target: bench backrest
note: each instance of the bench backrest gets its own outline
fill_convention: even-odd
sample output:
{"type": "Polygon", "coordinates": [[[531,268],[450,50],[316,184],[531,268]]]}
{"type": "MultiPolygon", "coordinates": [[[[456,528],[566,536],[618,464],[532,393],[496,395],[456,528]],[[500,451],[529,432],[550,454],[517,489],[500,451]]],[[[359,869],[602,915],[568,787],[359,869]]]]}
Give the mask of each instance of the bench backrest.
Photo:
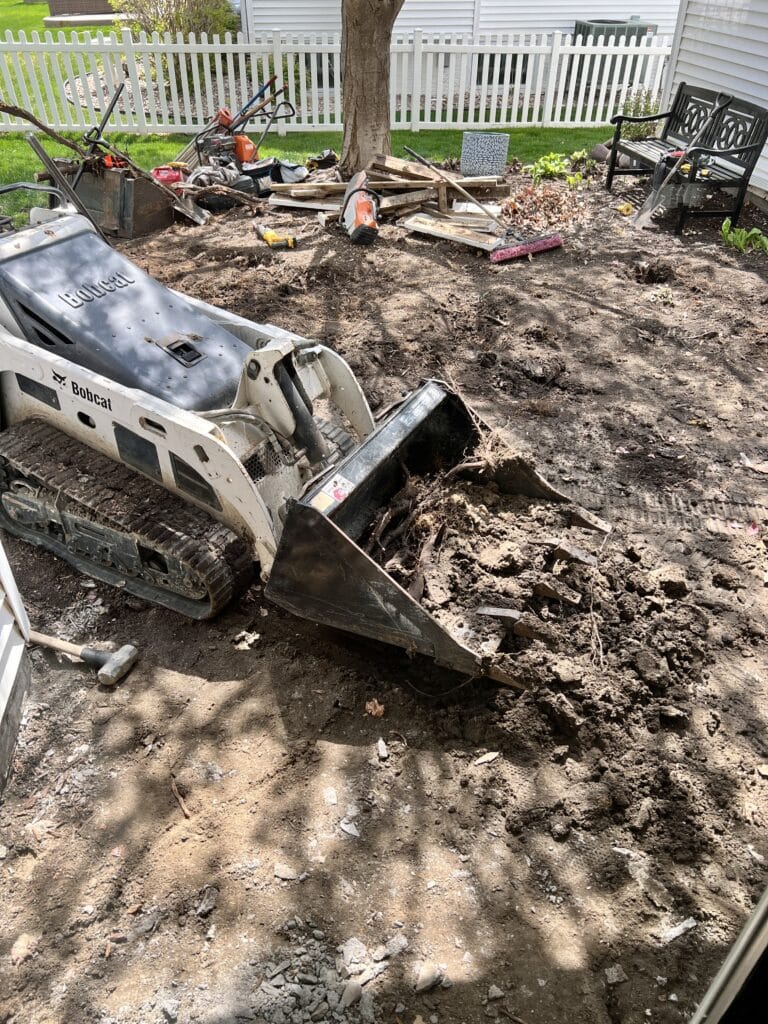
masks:
{"type": "Polygon", "coordinates": [[[744,154],[735,154],[726,158],[728,163],[739,167],[750,174],[757,162],[768,137],[768,110],[744,100],[735,98],[722,113],[707,135],[705,146],[720,149],[727,149],[755,145],[759,147],[744,154]]]}
{"type": "MultiPolygon", "coordinates": [[[[670,114],[663,127],[661,137],[683,149],[688,147],[711,115],[716,103],[717,93],[713,90],[690,86],[683,82],[679,85],[670,114]]],[[[703,138],[700,144],[705,144],[703,138]]]]}
{"type": "MultiPolygon", "coordinates": [[[[751,173],[768,138],[768,110],[745,100],[734,98],[727,107],[718,114],[698,143],[704,147],[721,149],[729,149],[757,144],[759,148],[746,153],[729,156],[721,162],[732,170],[751,173]]],[[[682,148],[688,147],[711,115],[717,101],[718,93],[714,90],[690,86],[683,82],[679,85],[670,114],[664,125],[661,137],[682,148]]]]}

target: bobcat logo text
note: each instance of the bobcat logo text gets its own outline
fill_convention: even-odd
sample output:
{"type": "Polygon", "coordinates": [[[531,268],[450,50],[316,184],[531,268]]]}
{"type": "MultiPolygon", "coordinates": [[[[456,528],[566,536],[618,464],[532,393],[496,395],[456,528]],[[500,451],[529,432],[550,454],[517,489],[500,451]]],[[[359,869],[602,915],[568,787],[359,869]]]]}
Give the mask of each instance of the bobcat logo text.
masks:
{"type": "Polygon", "coordinates": [[[59,293],[57,297],[72,308],[76,309],[119,289],[127,287],[134,283],[133,279],[120,271],[108,277],[80,285],[77,289],[59,293]]]}

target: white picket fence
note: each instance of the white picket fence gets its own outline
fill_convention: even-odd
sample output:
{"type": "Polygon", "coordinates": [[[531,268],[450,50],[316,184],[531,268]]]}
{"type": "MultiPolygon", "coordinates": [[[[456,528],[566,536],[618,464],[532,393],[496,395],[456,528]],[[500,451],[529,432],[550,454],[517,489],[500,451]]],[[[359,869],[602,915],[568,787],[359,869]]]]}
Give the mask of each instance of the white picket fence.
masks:
{"type": "MultiPolygon", "coordinates": [[[[239,34],[235,37],[133,36],[127,30],[119,34],[65,36],[63,32],[14,36],[8,31],[0,42],[0,94],[5,102],[25,108],[56,130],[82,130],[96,124],[116,85],[123,79],[127,85],[110,121],[110,129],[138,133],[193,133],[206,125],[220,106],[238,110],[274,73],[297,115],[276,125],[277,132],[340,129],[343,125],[340,74],[340,36],[329,34],[297,35],[277,32],[247,41],[239,34]]],[[[429,128],[505,128],[519,126],[589,126],[606,124],[631,91],[645,90],[658,95],[671,45],[666,37],[581,40],[561,33],[491,34],[472,39],[461,36],[418,32],[393,38],[390,101],[391,127],[416,131],[429,128]]],[[[0,132],[25,130],[27,123],[0,113],[0,132]]]]}

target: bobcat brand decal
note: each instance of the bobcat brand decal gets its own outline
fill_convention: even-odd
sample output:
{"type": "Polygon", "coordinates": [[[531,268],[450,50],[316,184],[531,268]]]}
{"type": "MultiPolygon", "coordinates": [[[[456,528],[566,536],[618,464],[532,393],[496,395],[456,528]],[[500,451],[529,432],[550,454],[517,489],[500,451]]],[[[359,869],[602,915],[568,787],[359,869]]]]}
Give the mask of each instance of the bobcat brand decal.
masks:
{"type": "Polygon", "coordinates": [[[119,271],[109,277],[82,284],[74,290],[59,293],[57,297],[72,308],[79,308],[88,303],[105,296],[119,289],[127,287],[134,283],[134,279],[119,271]]]}
{"type": "MultiPolygon", "coordinates": [[[[93,391],[88,387],[71,380],[71,388],[73,396],[109,411],[112,411],[111,398],[99,394],[93,391]]],[[[66,388],[67,377],[58,373],[54,370],[52,373],[54,383],[62,388],[66,388]]]]}

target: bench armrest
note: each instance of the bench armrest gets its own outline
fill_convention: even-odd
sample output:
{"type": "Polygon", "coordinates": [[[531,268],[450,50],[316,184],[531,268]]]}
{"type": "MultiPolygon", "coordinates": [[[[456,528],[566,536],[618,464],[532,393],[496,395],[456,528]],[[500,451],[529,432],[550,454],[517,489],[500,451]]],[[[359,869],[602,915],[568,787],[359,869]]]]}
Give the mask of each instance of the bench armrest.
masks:
{"type": "Polygon", "coordinates": [[[611,124],[619,125],[623,122],[636,123],[649,122],[666,118],[670,116],[671,111],[660,113],[653,115],[635,116],[619,114],[612,117],[610,121],[611,124]]]}
{"type": "Polygon", "coordinates": [[[700,146],[696,146],[686,151],[686,155],[690,157],[697,157],[701,155],[728,156],[745,153],[763,148],[762,142],[749,145],[736,147],[728,149],[720,149],[700,146]]]}

